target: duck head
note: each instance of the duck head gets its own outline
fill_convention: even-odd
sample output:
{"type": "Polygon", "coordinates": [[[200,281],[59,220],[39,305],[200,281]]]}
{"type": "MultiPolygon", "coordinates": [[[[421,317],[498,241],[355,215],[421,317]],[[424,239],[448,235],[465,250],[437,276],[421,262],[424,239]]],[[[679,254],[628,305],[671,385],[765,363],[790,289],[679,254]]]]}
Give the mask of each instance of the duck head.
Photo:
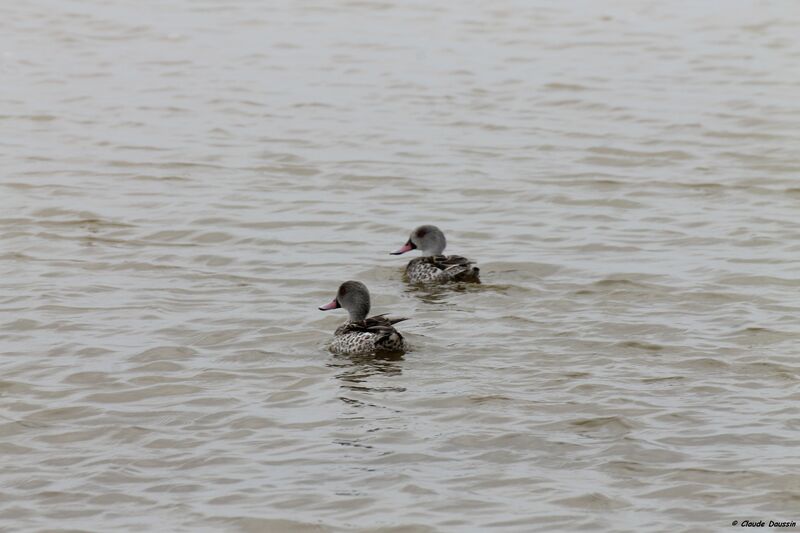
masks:
{"type": "Polygon", "coordinates": [[[438,227],[431,225],[422,225],[413,230],[407,242],[399,249],[391,253],[391,255],[399,255],[415,249],[419,249],[423,256],[433,256],[442,254],[446,246],[446,240],[444,235],[438,227]]]}
{"type": "Polygon", "coordinates": [[[370,296],[367,287],[361,282],[349,280],[341,284],[334,299],[329,303],[318,308],[323,311],[332,309],[343,308],[348,311],[350,321],[356,322],[365,320],[370,310],[370,296]]]}

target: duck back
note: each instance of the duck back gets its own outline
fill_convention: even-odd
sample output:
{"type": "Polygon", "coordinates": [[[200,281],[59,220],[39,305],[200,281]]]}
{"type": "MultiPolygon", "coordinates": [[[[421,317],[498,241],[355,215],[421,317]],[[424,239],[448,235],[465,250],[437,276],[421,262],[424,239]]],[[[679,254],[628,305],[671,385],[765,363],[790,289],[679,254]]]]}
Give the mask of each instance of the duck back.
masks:
{"type": "Polygon", "coordinates": [[[456,281],[480,283],[479,273],[480,269],[470,260],[462,256],[453,255],[449,256],[440,255],[416,258],[409,262],[406,269],[407,276],[410,282],[415,283],[456,281]]]}
{"type": "Polygon", "coordinates": [[[405,342],[401,334],[394,328],[394,324],[407,319],[405,318],[390,318],[384,315],[377,315],[361,321],[345,323],[335,331],[333,342],[330,349],[335,353],[349,355],[367,354],[382,351],[389,352],[403,352],[406,348],[405,342]]]}

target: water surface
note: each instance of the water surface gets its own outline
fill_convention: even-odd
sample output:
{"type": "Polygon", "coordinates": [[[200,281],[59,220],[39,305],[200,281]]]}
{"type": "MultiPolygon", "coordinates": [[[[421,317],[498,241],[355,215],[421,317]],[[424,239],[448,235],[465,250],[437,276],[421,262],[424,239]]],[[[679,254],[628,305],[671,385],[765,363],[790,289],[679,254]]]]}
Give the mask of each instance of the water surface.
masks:
{"type": "Polygon", "coordinates": [[[800,12],[793,2],[467,2],[317,2],[189,1],[32,0],[1,5],[0,176],[0,452],[0,525],[10,530],[164,531],[720,531],[736,519],[798,520],[799,491],[800,157],[800,12]],[[340,357],[325,348],[343,313],[316,311],[346,278],[364,281],[372,290],[374,311],[413,317],[399,326],[415,349],[401,358],[340,357]],[[435,223],[446,231],[450,251],[479,261],[484,284],[431,289],[408,287],[401,278],[407,257],[388,256],[421,223],[435,223]]]}

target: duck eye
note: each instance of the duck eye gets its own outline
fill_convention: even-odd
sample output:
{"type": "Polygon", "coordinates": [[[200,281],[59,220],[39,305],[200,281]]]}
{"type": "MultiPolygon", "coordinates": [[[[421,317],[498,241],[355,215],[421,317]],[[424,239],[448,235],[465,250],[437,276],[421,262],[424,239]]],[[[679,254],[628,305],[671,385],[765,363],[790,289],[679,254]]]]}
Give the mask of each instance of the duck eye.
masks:
{"type": "Polygon", "coordinates": [[[423,238],[427,233],[427,231],[425,230],[421,230],[417,232],[417,237],[419,238],[423,238]]]}

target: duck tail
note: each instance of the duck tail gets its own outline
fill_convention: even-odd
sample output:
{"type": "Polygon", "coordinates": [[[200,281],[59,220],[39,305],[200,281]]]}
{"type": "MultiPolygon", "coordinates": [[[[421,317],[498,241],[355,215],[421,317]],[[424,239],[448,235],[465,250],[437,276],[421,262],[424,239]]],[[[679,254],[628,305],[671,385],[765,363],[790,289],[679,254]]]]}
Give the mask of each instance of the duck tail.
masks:
{"type": "Polygon", "coordinates": [[[379,350],[392,351],[402,351],[404,348],[404,340],[402,335],[397,331],[392,328],[382,333],[375,339],[375,345],[379,350]]]}

